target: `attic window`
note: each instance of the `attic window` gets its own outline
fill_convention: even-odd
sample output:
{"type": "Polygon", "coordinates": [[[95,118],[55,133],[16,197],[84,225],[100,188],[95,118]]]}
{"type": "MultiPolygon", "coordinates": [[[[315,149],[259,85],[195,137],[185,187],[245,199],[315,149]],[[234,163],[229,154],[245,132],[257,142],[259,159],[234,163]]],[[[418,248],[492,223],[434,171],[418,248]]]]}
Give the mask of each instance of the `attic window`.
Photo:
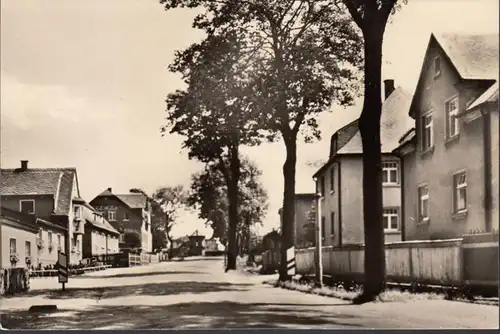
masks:
{"type": "Polygon", "coordinates": [[[35,201],[33,200],[20,200],[20,211],[27,214],[34,214],[35,212],[35,201]]]}
{"type": "Polygon", "coordinates": [[[440,75],[441,71],[441,61],[440,57],[435,57],[433,63],[434,73],[434,77],[436,77],[440,75]]]}

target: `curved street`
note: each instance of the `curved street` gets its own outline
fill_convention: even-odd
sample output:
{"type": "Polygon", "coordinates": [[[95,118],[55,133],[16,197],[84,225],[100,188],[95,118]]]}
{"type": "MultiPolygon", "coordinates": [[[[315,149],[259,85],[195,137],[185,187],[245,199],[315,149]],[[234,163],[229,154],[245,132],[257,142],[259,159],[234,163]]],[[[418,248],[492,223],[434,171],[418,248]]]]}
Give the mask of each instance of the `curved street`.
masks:
{"type": "Polygon", "coordinates": [[[165,262],[148,266],[112,269],[70,279],[66,291],[62,292],[56,278],[44,278],[31,281],[31,291],[25,295],[2,299],[2,327],[9,329],[158,329],[181,328],[299,328],[303,329],[340,328],[384,328],[388,329],[431,328],[498,328],[499,322],[498,307],[440,300],[428,300],[400,302],[381,302],[355,306],[341,300],[277,288],[261,283],[274,277],[251,275],[240,272],[223,273],[223,258],[188,258],[181,262],[165,262]],[[54,313],[36,314],[27,311],[33,305],[57,305],[58,311],[54,313]]]}

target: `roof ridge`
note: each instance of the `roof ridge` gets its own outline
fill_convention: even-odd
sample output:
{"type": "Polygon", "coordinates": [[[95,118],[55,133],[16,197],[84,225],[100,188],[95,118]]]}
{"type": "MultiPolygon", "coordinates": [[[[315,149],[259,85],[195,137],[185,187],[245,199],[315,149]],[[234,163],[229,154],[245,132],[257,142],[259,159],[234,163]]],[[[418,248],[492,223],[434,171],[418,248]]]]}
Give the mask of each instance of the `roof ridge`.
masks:
{"type": "MultiPolygon", "coordinates": [[[[23,172],[53,172],[72,171],[76,171],[76,168],[74,167],[66,167],[62,168],[30,168],[23,172]]],[[[17,171],[21,169],[22,168],[1,168],[0,170],[3,171],[17,171]]]]}

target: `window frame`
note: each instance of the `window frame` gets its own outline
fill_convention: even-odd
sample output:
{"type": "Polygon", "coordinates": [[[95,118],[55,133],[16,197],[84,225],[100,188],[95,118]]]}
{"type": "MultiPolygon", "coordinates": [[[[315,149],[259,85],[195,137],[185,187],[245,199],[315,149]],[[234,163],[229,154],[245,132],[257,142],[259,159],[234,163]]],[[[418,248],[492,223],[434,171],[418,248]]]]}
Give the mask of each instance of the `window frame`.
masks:
{"type": "Polygon", "coordinates": [[[455,172],[452,177],[453,177],[453,204],[452,213],[456,214],[463,213],[467,211],[467,175],[466,170],[461,170],[456,172],[455,172]],[[463,208],[458,208],[458,203],[459,193],[461,189],[465,189],[465,193],[464,206],[463,208]],[[464,178],[464,182],[460,183],[457,181],[463,176],[464,178]]]}
{"type": "Polygon", "coordinates": [[[10,237],[9,240],[9,254],[12,255],[17,254],[17,239],[12,237],[10,237]],[[14,246],[14,247],[11,246],[15,245],[14,246]]]}
{"type": "Polygon", "coordinates": [[[331,231],[330,235],[333,236],[335,235],[335,211],[331,211],[330,216],[330,223],[331,231]]]}
{"type": "Polygon", "coordinates": [[[326,220],[325,216],[322,216],[321,219],[321,236],[322,240],[324,240],[326,236],[326,230],[325,232],[326,224],[326,220]]]}
{"type": "Polygon", "coordinates": [[[322,196],[325,196],[326,184],[326,178],[324,175],[320,177],[320,191],[322,196]]]}
{"type": "Polygon", "coordinates": [[[335,191],[335,169],[333,165],[330,170],[330,193],[334,193],[335,191]]]}
{"type": "Polygon", "coordinates": [[[382,161],[382,172],[383,174],[387,174],[387,182],[384,182],[382,177],[382,186],[399,185],[400,183],[400,166],[399,161],[395,160],[385,160],[387,161],[382,161]],[[391,180],[390,173],[393,170],[397,171],[396,172],[396,179],[395,181],[391,180]],[[387,164],[395,164],[395,167],[388,167],[384,166],[387,164]]]}
{"type": "Polygon", "coordinates": [[[25,242],[25,257],[30,257],[30,259],[32,255],[31,248],[31,241],[27,240],[25,242]]]}
{"type": "Polygon", "coordinates": [[[432,68],[433,66],[433,72],[434,78],[438,77],[441,73],[442,72],[441,65],[441,57],[439,56],[435,56],[433,59],[432,68]],[[435,66],[437,65],[435,64],[439,64],[439,66],[435,66]],[[438,69],[436,68],[438,67],[438,69]]]}
{"type": "Polygon", "coordinates": [[[459,102],[460,102],[458,94],[456,94],[451,97],[447,99],[444,101],[446,118],[445,127],[446,138],[451,139],[455,138],[460,135],[460,130],[458,118],[457,116],[459,112],[460,108],[459,102]],[[450,111],[448,107],[452,101],[456,101],[456,107],[454,110],[450,111]],[[451,130],[451,119],[453,115],[455,122],[454,131],[455,131],[452,135],[451,130]]]}
{"type": "Polygon", "coordinates": [[[108,221],[113,222],[117,221],[116,220],[116,215],[117,211],[115,210],[108,210],[107,214],[108,218],[108,221]],[[113,216],[113,220],[112,218],[111,216],[113,216]]]}
{"type": "Polygon", "coordinates": [[[384,206],[383,211],[384,232],[399,232],[401,231],[400,210],[398,207],[385,207],[384,206]],[[392,222],[391,217],[395,217],[396,219],[396,226],[398,226],[394,229],[391,224],[392,222]],[[387,216],[388,220],[388,224],[386,229],[385,227],[385,221],[384,221],[387,216]],[[389,211],[395,211],[393,212],[386,213],[389,211]]]}
{"type": "Polygon", "coordinates": [[[35,214],[36,210],[35,204],[35,200],[33,199],[21,199],[23,200],[19,200],[19,211],[24,213],[31,214],[35,214]],[[33,212],[29,213],[23,211],[22,208],[23,203],[25,203],[26,202],[31,202],[33,205],[33,212]]]}
{"type": "Polygon", "coordinates": [[[425,184],[420,184],[417,188],[418,208],[418,222],[425,222],[429,221],[430,217],[430,207],[429,203],[430,199],[430,191],[429,187],[427,183],[423,183],[425,184]],[[422,204],[424,200],[426,201],[427,209],[427,216],[425,217],[422,216],[422,204]],[[427,193],[422,195],[420,190],[424,188],[427,190],[427,193]]]}
{"type": "Polygon", "coordinates": [[[421,125],[421,139],[420,141],[421,151],[424,152],[431,150],[434,146],[434,124],[433,109],[429,109],[429,110],[422,114],[420,119],[421,125]],[[424,144],[426,140],[426,130],[429,129],[429,139],[430,137],[428,146],[425,146],[424,144]],[[426,120],[426,119],[430,117],[431,119],[430,121],[427,125],[426,120]]]}

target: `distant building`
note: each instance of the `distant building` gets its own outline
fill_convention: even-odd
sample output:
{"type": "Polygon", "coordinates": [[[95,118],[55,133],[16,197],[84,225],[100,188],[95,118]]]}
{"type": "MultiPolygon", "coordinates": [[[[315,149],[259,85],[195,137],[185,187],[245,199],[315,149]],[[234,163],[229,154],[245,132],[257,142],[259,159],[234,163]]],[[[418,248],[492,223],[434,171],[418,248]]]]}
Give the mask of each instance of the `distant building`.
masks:
{"type": "Polygon", "coordinates": [[[114,229],[120,232],[120,249],[126,246],[123,241],[124,232],[135,232],[139,234],[141,239],[141,249],[145,252],[152,252],[151,209],[152,211],[151,203],[145,195],[140,193],[118,194],[113,194],[110,187],[90,201],[90,205],[95,208],[97,212],[107,219],[114,229]]]}
{"type": "Polygon", "coordinates": [[[84,231],[84,222],[78,219],[81,208],[81,201],[77,173],[75,168],[28,168],[28,161],[21,161],[21,168],[11,169],[0,169],[0,198],[3,207],[33,215],[47,223],[40,225],[46,227],[40,238],[46,242],[46,247],[40,255],[40,261],[50,263],[56,258],[60,239],[62,249],[67,251],[68,260],[69,264],[78,264],[82,258],[82,238],[84,231]]]}
{"type": "Polygon", "coordinates": [[[119,239],[120,233],[108,223],[106,219],[96,211],[93,207],[88,204],[84,204],[83,217],[86,221],[85,228],[85,233],[83,239],[83,253],[85,258],[88,258],[99,255],[107,255],[119,253],[119,239]]]}
{"type": "MultiPolygon", "coordinates": [[[[312,209],[316,200],[316,195],[313,193],[295,194],[295,214],[293,232],[293,241],[295,248],[302,248],[313,247],[315,244],[315,222],[310,215],[312,209]]],[[[279,211],[281,222],[283,221],[282,214],[282,208],[279,211]]]]}

